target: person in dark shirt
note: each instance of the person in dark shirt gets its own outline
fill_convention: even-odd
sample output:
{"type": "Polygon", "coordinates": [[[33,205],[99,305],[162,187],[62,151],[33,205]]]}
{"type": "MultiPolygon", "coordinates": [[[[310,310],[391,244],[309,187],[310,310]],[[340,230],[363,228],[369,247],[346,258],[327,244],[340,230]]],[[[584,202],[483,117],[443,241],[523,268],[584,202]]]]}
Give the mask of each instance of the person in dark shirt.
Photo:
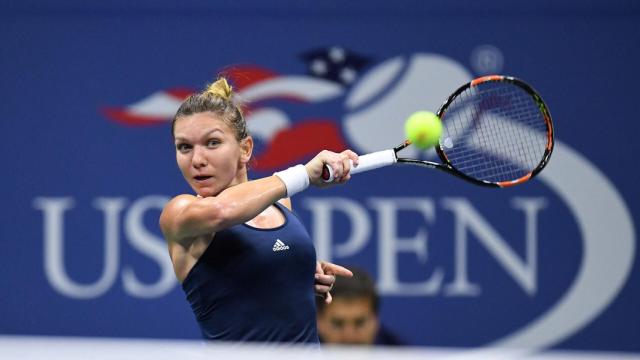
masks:
{"type": "Polygon", "coordinates": [[[300,343],[318,344],[315,308],[315,294],[321,295],[326,303],[331,302],[330,289],[337,275],[350,276],[352,272],[340,266],[316,260],[316,253],[308,233],[298,218],[291,211],[290,197],[303,190],[310,184],[321,187],[344,183],[349,180],[351,163],[357,164],[358,156],[349,150],[338,153],[323,151],[305,165],[298,165],[264,178],[248,181],[248,165],[253,149],[253,142],[231,88],[224,78],[220,78],[203,92],[192,95],[183,102],[173,119],[172,128],[178,167],[195,194],[178,195],[167,203],[160,217],[160,226],[167,243],[176,276],[181,283],[204,337],[210,340],[300,343]],[[321,176],[325,164],[333,168],[336,178],[332,184],[323,183],[321,176]]]}
{"type": "Polygon", "coordinates": [[[368,273],[361,269],[351,267],[353,276],[349,278],[337,278],[331,291],[334,300],[329,304],[319,300],[317,306],[318,330],[321,342],[327,344],[360,345],[383,345],[387,346],[404,345],[403,341],[381,324],[378,314],[379,306],[379,297],[376,291],[374,283],[368,273]]]}

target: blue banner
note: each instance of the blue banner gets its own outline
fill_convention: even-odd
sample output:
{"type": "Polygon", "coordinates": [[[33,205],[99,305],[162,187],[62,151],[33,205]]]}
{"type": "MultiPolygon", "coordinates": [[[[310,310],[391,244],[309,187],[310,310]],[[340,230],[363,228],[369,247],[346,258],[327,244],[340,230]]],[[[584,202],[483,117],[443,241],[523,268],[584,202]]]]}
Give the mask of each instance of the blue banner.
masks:
{"type": "MultiPolygon", "coordinates": [[[[182,99],[224,73],[246,103],[248,126],[256,142],[251,177],[257,178],[308,159],[322,149],[351,149],[361,154],[393,147],[404,138],[401,122],[416,109],[435,111],[454,89],[478,76],[497,73],[515,76],[529,82],[547,102],[556,128],[556,146],[548,167],[530,184],[499,190],[478,187],[440,172],[408,167],[391,167],[356,175],[347,185],[324,190],[310,189],[293,198],[293,206],[311,232],[320,259],[367,268],[374,276],[382,298],[381,321],[409,344],[454,347],[515,346],[564,349],[638,351],[640,281],[635,230],[640,210],[636,158],[640,152],[634,95],[640,79],[639,10],[634,2],[544,2],[527,5],[498,0],[487,2],[335,2],[316,4],[286,1],[275,4],[257,1],[178,4],[168,1],[133,4],[122,1],[91,5],[76,1],[59,4],[33,1],[0,5],[2,51],[0,92],[4,98],[1,148],[5,157],[1,237],[5,254],[0,266],[0,334],[175,338],[199,338],[197,325],[175,276],[157,223],[162,206],[174,195],[191,192],[177,169],[169,123],[182,99]]],[[[408,150],[406,155],[435,160],[435,152],[408,150]]]]}

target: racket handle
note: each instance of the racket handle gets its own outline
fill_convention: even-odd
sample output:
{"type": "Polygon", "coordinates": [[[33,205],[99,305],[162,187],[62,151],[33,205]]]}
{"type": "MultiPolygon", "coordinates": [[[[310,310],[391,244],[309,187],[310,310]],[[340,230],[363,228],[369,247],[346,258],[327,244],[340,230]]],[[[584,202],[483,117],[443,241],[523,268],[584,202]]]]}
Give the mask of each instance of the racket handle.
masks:
{"type": "MultiPolygon", "coordinates": [[[[359,156],[359,161],[358,166],[354,167],[351,161],[351,167],[350,174],[355,174],[394,164],[397,160],[394,149],[389,149],[359,156]]],[[[325,163],[322,174],[322,178],[324,182],[332,182],[335,178],[333,169],[325,163]]]]}

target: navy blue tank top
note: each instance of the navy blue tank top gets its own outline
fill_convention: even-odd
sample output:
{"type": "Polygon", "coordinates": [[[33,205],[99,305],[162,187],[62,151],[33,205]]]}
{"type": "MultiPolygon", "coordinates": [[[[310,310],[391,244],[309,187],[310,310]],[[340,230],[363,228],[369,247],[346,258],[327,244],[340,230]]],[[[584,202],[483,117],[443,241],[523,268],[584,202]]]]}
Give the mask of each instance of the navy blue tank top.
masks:
{"type": "Polygon", "coordinates": [[[314,279],[316,258],[315,249],[308,233],[296,215],[277,202],[276,207],[285,215],[284,225],[270,229],[262,229],[240,224],[216,233],[211,243],[184,280],[182,285],[204,337],[211,340],[304,343],[319,343],[316,325],[314,279]]]}

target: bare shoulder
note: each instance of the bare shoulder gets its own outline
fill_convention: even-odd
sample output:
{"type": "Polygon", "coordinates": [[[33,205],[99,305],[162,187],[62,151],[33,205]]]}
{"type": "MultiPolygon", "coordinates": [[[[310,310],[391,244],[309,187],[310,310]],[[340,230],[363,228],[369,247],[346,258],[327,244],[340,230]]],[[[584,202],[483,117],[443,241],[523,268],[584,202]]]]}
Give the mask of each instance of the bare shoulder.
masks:
{"type": "Polygon", "coordinates": [[[187,194],[183,194],[175,197],[168,202],[165,206],[161,214],[159,221],[161,229],[166,238],[170,234],[176,232],[178,224],[175,220],[177,219],[179,214],[192,203],[197,200],[197,197],[192,195],[187,194]]]}

